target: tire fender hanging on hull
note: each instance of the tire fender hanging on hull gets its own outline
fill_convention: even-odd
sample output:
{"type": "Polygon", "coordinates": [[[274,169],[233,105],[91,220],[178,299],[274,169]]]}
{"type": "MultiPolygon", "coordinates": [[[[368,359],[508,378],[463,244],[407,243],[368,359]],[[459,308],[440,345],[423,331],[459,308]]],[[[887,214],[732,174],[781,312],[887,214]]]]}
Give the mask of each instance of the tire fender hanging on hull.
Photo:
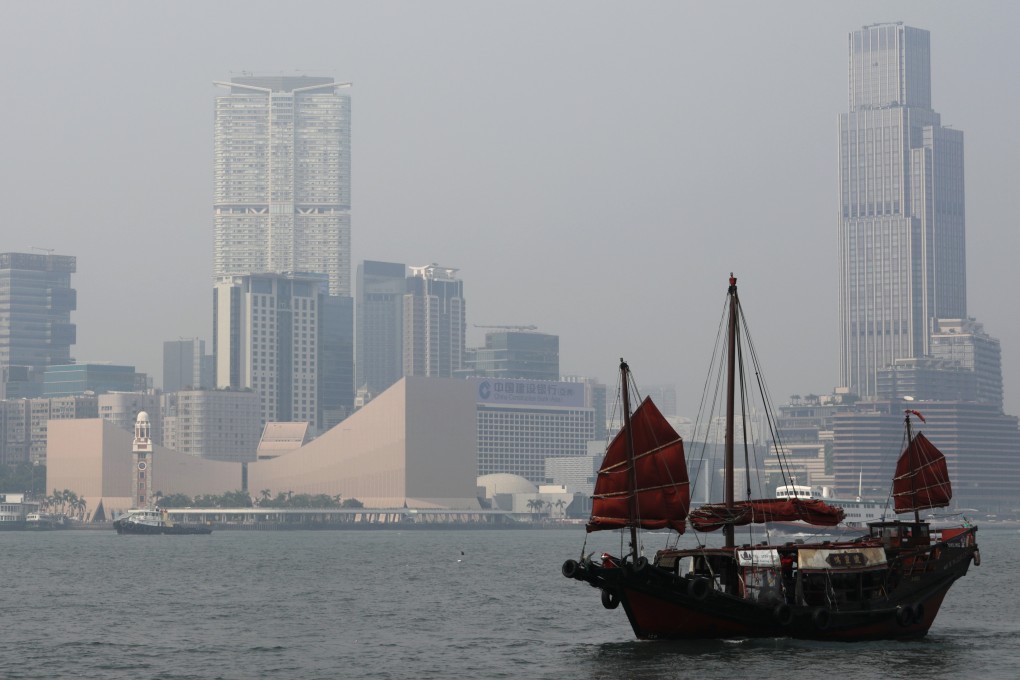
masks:
{"type": "Polygon", "coordinates": [[[830,609],[819,607],[812,611],[811,616],[812,623],[817,630],[822,631],[826,630],[830,627],[832,617],[830,609]]]}
{"type": "Polygon", "coordinates": [[[708,596],[710,589],[710,585],[708,580],[702,577],[698,577],[691,581],[688,588],[688,594],[694,599],[698,601],[703,601],[708,596]]]}

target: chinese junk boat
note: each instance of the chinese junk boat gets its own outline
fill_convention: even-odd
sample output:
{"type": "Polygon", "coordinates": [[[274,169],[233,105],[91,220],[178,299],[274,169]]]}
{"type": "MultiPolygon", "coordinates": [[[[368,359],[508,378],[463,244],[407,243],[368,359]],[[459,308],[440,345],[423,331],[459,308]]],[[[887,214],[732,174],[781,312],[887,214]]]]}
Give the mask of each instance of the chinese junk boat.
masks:
{"type": "Polygon", "coordinates": [[[843,511],[818,499],[778,498],[736,500],[734,489],[734,408],[735,375],[743,379],[739,330],[747,333],[737,294],[736,279],[731,276],[727,299],[726,362],[725,500],[690,510],[690,486],[682,439],[648,398],[630,414],[630,372],[626,362],[620,364],[624,425],[609,445],[596,482],[588,532],[613,529],[629,532],[629,550],[619,557],[604,552],[600,558],[582,557],[562,564],[562,575],[598,587],[605,608],[622,606],[638,639],[705,639],[767,637],[849,641],[921,637],[927,633],[951,584],[980,562],[974,526],[936,529],[920,519],[919,511],[948,506],[952,495],[945,458],[921,433],[911,432],[912,411],[906,411],[906,444],[895,470],[892,495],[897,513],[913,513],[913,521],[870,521],[867,535],[814,543],[736,543],[736,528],[767,522],[801,521],[820,526],[835,526],[843,519],[843,511]],[[657,551],[651,561],[641,554],[638,530],[671,530],[668,547],[657,551]],[[698,533],[722,529],[723,547],[707,547],[698,536],[698,548],[676,547],[688,524],[698,533]]]}

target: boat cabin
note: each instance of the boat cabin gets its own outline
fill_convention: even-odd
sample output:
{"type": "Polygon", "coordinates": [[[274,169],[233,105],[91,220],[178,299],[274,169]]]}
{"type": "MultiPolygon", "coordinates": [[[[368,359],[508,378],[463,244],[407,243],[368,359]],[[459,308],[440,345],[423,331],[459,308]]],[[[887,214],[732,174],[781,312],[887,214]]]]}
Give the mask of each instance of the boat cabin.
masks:
{"type": "Polygon", "coordinates": [[[813,606],[851,606],[884,596],[888,566],[884,548],[872,541],[855,544],[821,544],[807,545],[788,543],[783,546],[744,546],[732,549],[663,550],[656,555],[656,566],[692,580],[704,580],[709,590],[725,592],[743,599],[765,604],[775,602],[813,606]]]}
{"type": "Polygon", "coordinates": [[[880,541],[885,549],[897,550],[921,547],[927,547],[931,544],[930,525],[926,522],[886,521],[888,522],[873,522],[868,524],[870,536],[880,541]]]}

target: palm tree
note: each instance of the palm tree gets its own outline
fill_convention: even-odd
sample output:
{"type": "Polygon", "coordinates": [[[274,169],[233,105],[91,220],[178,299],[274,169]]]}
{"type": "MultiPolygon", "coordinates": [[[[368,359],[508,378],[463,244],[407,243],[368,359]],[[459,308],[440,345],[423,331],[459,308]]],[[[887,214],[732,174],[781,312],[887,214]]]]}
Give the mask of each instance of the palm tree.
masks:
{"type": "Polygon", "coordinates": [[[553,504],[560,512],[561,516],[564,515],[563,509],[567,504],[563,499],[559,499],[553,504]]]}
{"type": "Polygon", "coordinates": [[[69,506],[72,506],[77,500],[77,494],[70,490],[65,488],[62,492],[57,492],[55,489],[55,494],[58,498],[60,505],[60,515],[68,515],[69,506]]]}
{"type": "Polygon", "coordinates": [[[73,516],[80,521],[84,521],[86,513],[87,502],[83,497],[79,497],[74,501],[72,506],[73,516]]]}

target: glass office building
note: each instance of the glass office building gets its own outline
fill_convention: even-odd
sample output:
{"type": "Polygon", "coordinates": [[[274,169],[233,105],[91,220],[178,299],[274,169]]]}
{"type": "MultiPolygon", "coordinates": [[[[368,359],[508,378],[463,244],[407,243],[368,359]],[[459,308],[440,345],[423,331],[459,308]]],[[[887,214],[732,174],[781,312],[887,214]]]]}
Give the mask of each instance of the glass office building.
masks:
{"type": "Polygon", "coordinates": [[[70,321],[70,313],[76,309],[76,292],[70,285],[71,274],[76,271],[76,257],[8,252],[0,254],[0,366],[21,366],[38,367],[71,363],[70,348],[76,341],[76,327],[70,321]]]}
{"type": "Polygon", "coordinates": [[[406,280],[406,292],[403,297],[403,376],[450,377],[463,367],[466,336],[466,306],[462,281],[456,278],[457,269],[433,264],[421,267],[409,267],[410,275],[406,280]]]}
{"type": "Polygon", "coordinates": [[[197,338],[163,342],[163,391],[170,392],[187,389],[208,389],[212,387],[212,355],[205,355],[205,341],[197,338]]]}
{"type": "Polygon", "coordinates": [[[840,254],[839,323],[841,383],[860,396],[876,396],[878,372],[898,360],[919,358],[931,353],[930,330],[936,318],[966,319],[965,230],[963,132],[943,126],[939,114],[931,108],[930,45],[929,32],[897,23],[866,26],[849,34],[849,111],[839,118],[840,254]]]}
{"type": "Polygon", "coordinates": [[[546,380],[559,380],[559,336],[536,332],[532,330],[500,330],[487,332],[485,336],[485,346],[469,351],[466,363],[470,373],[476,376],[546,380]]]}
{"type": "Polygon", "coordinates": [[[148,387],[148,379],[145,374],[136,372],[135,366],[107,364],[83,363],[47,367],[44,371],[42,392],[44,397],[79,395],[87,393],[100,394],[110,392],[126,392],[145,391],[148,387]]]}
{"type": "Polygon", "coordinates": [[[383,262],[366,260],[357,267],[356,344],[356,389],[366,389],[370,395],[377,395],[400,379],[403,373],[403,299],[407,290],[406,277],[406,266],[402,263],[383,262]]]}

